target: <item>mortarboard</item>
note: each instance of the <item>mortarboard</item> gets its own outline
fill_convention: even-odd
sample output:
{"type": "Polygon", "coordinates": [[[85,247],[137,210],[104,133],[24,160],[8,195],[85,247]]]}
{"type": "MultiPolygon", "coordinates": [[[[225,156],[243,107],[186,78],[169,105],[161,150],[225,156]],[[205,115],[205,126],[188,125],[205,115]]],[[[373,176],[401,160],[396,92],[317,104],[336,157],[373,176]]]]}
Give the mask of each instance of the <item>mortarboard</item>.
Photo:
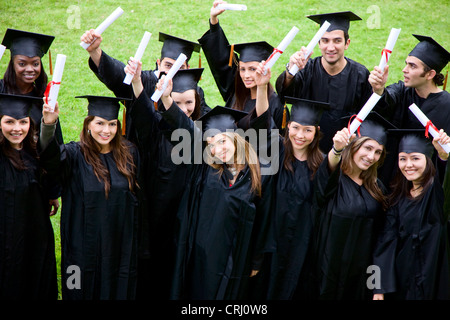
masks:
{"type": "Polygon", "coordinates": [[[75,98],[88,98],[88,116],[97,116],[109,121],[116,119],[118,119],[118,114],[120,107],[119,102],[124,101],[131,101],[131,99],[123,98],[110,97],[87,95],[82,96],[76,96],[75,98]]]}
{"type": "Polygon", "coordinates": [[[398,153],[403,152],[410,154],[414,152],[421,153],[431,158],[434,152],[434,148],[432,144],[431,140],[425,137],[425,129],[392,129],[388,131],[390,135],[393,135],[399,138],[400,140],[398,148],[398,153]]]}
{"type": "Polygon", "coordinates": [[[432,69],[434,69],[438,74],[445,67],[450,59],[450,53],[445,49],[431,37],[413,34],[413,36],[417,38],[420,41],[415,47],[409,54],[409,56],[413,56],[419,59],[432,69]]]}
{"type": "Polygon", "coordinates": [[[197,86],[203,72],[204,68],[194,68],[190,69],[181,69],[174,75],[173,80],[173,87],[172,91],[181,93],[192,89],[197,90],[197,86]]]}
{"type": "Polygon", "coordinates": [[[255,42],[243,43],[233,45],[230,50],[234,48],[234,52],[235,51],[239,53],[239,61],[246,62],[256,61],[259,62],[263,60],[267,60],[267,58],[272,54],[274,47],[264,41],[259,42],[255,42]]]}
{"type": "Polygon", "coordinates": [[[237,110],[226,107],[216,106],[210,111],[205,114],[200,118],[197,121],[202,123],[203,132],[210,130],[208,136],[210,137],[222,132],[226,132],[228,128],[229,129],[237,130],[236,122],[243,118],[243,117],[247,115],[247,112],[237,110]]]}
{"type": "Polygon", "coordinates": [[[199,43],[186,40],[160,32],[159,35],[159,41],[164,42],[161,51],[161,60],[167,57],[176,60],[181,52],[187,56],[187,62],[190,59],[193,51],[200,52],[201,47],[199,43]]]}
{"type": "Polygon", "coordinates": [[[17,55],[22,55],[30,57],[40,56],[38,57],[42,58],[46,54],[49,48],[55,37],[47,35],[35,33],[12,29],[8,28],[3,39],[2,44],[8,48],[11,52],[11,57],[17,55]]]}
{"type": "Polygon", "coordinates": [[[350,21],[363,20],[358,16],[350,11],[345,11],[343,12],[338,12],[322,14],[310,15],[306,17],[310,19],[321,25],[327,20],[330,24],[330,25],[327,31],[329,32],[335,30],[342,30],[347,33],[350,26],[350,21]]]}
{"type": "Polygon", "coordinates": [[[291,110],[290,121],[294,121],[302,125],[309,126],[318,126],[323,112],[325,110],[329,110],[330,108],[328,103],[321,102],[302,99],[290,97],[285,97],[285,102],[292,105],[291,110]]]}
{"type": "Polygon", "coordinates": [[[1,93],[0,96],[0,115],[6,115],[18,120],[18,119],[22,119],[30,116],[30,112],[32,105],[39,102],[43,104],[42,98],[30,96],[17,95],[13,95],[1,93]]]}

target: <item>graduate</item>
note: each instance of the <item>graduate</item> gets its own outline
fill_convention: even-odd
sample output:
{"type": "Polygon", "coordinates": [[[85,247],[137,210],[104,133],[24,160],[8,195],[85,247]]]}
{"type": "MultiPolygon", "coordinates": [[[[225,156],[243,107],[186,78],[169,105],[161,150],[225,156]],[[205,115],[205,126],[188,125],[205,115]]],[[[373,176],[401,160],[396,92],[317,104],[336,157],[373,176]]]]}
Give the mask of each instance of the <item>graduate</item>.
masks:
{"type": "Polygon", "coordinates": [[[393,182],[392,192],[389,198],[390,207],[387,212],[386,222],[378,240],[374,254],[374,264],[380,268],[381,289],[374,289],[374,300],[450,300],[450,249],[448,223],[450,208],[450,162],[447,161],[447,167],[443,186],[440,182],[431,158],[434,146],[441,159],[448,160],[448,155],[440,145],[449,143],[450,139],[444,131],[440,129],[439,138],[434,138],[432,142],[424,137],[425,129],[400,129],[395,131],[401,138],[398,150],[398,164],[399,170],[393,182]]]}
{"type": "Polygon", "coordinates": [[[284,72],[278,78],[276,82],[276,89],[282,101],[287,96],[323,102],[330,104],[330,110],[324,112],[320,124],[324,136],[321,140],[320,145],[321,150],[330,150],[333,143],[332,139],[335,133],[346,125],[341,119],[345,116],[357,113],[364,105],[372,94],[372,88],[368,82],[369,72],[365,66],[345,56],[345,52],[350,44],[349,32],[350,22],[362,19],[350,11],[342,12],[312,15],[306,17],[321,25],[327,20],[331,24],[326,32],[320,40],[318,45],[322,55],[310,60],[304,58],[306,47],[291,56],[284,72]],[[288,71],[295,63],[300,69],[294,77],[288,71]]]}
{"type": "MultiPolygon", "coordinates": [[[[124,70],[125,64],[109,56],[100,46],[102,39],[101,35],[95,33],[94,28],[85,32],[80,40],[89,43],[94,42],[86,49],[90,55],[89,62],[89,66],[100,81],[118,97],[133,98],[133,91],[132,86],[122,83],[126,75],[124,70]]],[[[189,61],[193,52],[200,52],[200,44],[160,32],[159,35],[159,41],[164,43],[161,49],[161,57],[156,62],[157,69],[142,71],[141,81],[145,91],[149,97],[154,93],[156,85],[161,74],[168,72],[180,54],[181,53],[185,54],[187,59],[180,69],[185,69],[189,68],[189,61]]],[[[135,143],[135,130],[130,116],[126,115],[126,130],[125,134],[128,140],[135,143]]],[[[198,86],[198,92],[201,99],[201,114],[207,113],[210,109],[205,101],[203,90],[198,86]]],[[[124,103],[127,108],[127,112],[131,112],[129,108],[130,103],[124,103]]]]}
{"type": "Polygon", "coordinates": [[[54,112],[50,112],[49,106],[44,104],[40,143],[42,151],[40,158],[46,171],[60,180],[62,187],[61,240],[61,258],[62,296],[63,300],[124,300],[135,299],[137,263],[137,221],[139,158],[136,148],[119,134],[121,128],[118,116],[120,98],[89,96],[78,96],[88,100],[88,115],[84,121],[79,142],[71,142],[61,146],[54,137],[55,126],[58,119],[59,109],[57,104],[54,112]],[[79,287],[72,287],[67,284],[75,285],[74,280],[68,281],[71,275],[79,277],[79,287]],[[69,266],[79,266],[79,273],[74,275],[69,266]]]}
{"type": "MultiPolygon", "coordinates": [[[[142,209],[142,218],[140,222],[140,255],[138,279],[138,294],[137,299],[165,299],[169,299],[170,280],[173,263],[174,252],[173,241],[173,227],[179,203],[188,182],[188,172],[186,164],[175,164],[172,158],[174,150],[171,140],[172,130],[169,125],[154,107],[142,85],[141,76],[141,65],[139,61],[136,73],[130,64],[126,67],[126,71],[134,75],[132,85],[136,99],[133,103],[129,114],[136,129],[136,135],[143,164],[142,169],[144,180],[142,187],[146,196],[142,209]]],[[[177,106],[191,119],[198,119],[201,112],[201,101],[198,91],[198,84],[204,68],[180,69],[173,78],[173,87],[171,95],[177,106]]]]}
{"type": "MultiPolygon", "coordinates": [[[[411,104],[415,103],[437,128],[442,129],[446,132],[450,132],[450,94],[439,87],[443,85],[444,79],[442,71],[450,59],[450,53],[431,37],[419,35],[413,35],[419,42],[407,56],[403,70],[404,80],[385,87],[390,67],[385,68],[382,74],[377,66],[370,74],[369,80],[374,92],[382,96],[376,107],[377,111],[381,113],[399,128],[423,129],[422,125],[409,108],[411,104]]],[[[383,181],[388,182],[393,178],[393,174],[396,170],[398,141],[392,140],[388,148],[389,154],[386,163],[380,174],[383,181]]],[[[436,158],[436,152],[432,159],[439,173],[442,184],[446,163],[436,158]]]]}
{"type": "Polygon", "coordinates": [[[372,297],[366,283],[368,277],[367,269],[372,263],[373,246],[384,219],[387,203],[385,197],[385,188],[377,176],[377,167],[381,165],[386,153],[385,148],[387,137],[386,130],[394,127],[376,113],[371,112],[361,125],[359,138],[354,133],[349,139],[349,132],[347,128],[338,131],[333,139],[333,146],[317,171],[314,180],[314,208],[317,216],[317,220],[314,233],[314,242],[313,253],[315,258],[312,276],[316,286],[313,292],[312,297],[322,300],[367,300],[372,297]]]}
{"type": "MultiPolygon", "coordinates": [[[[262,263],[264,252],[269,251],[270,203],[270,192],[266,194],[271,176],[261,176],[260,165],[255,150],[244,138],[234,131],[237,127],[236,122],[247,114],[238,110],[217,106],[195,123],[177,106],[170,94],[172,90],[172,79],[161,98],[166,109],[162,116],[172,127],[186,130],[190,135],[189,151],[191,158],[188,163],[190,179],[180,204],[176,221],[176,252],[173,278],[170,298],[177,300],[214,300],[245,299],[248,295],[248,284],[251,275],[256,275],[262,263]],[[206,140],[206,147],[202,140],[206,140]],[[200,161],[196,160],[200,155],[200,161]]],[[[158,89],[162,88],[163,77],[158,84],[158,89]]]]}
{"type": "Polygon", "coordinates": [[[31,108],[34,104],[43,103],[41,98],[14,95],[0,94],[0,173],[1,177],[0,182],[0,300],[9,300],[25,301],[34,300],[56,300],[58,296],[54,235],[49,215],[50,210],[42,178],[44,173],[39,163],[34,136],[34,126],[30,117],[31,108]]]}
{"type": "MultiPolygon", "coordinates": [[[[198,40],[201,45],[222,98],[226,102],[225,107],[251,112],[255,108],[257,87],[255,83],[255,76],[256,70],[260,62],[267,59],[273,51],[273,47],[266,42],[259,42],[243,43],[230,46],[224,32],[219,23],[218,16],[224,12],[224,9],[217,9],[217,6],[224,1],[214,1],[213,5],[210,11],[210,29],[198,40]],[[234,50],[239,54],[239,58],[235,57],[234,50]]],[[[269,101],[269,109],[276,126],[281,131],[283,128],[283,117],[284,107],[270,83],[267,88],[267,94],[269,101]]],[[[286,122],[288,119],[288,111],[286,108],[286,122]]]]}

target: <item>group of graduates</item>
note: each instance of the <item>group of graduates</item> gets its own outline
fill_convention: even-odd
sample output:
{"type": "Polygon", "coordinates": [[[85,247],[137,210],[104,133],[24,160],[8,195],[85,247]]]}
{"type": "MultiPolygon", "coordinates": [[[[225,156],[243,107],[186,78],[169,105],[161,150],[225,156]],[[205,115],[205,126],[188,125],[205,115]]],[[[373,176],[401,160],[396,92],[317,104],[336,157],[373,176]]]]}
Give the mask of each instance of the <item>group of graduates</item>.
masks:
{"type": "Polygon", "coordinates": [[[89,67],[115,97],[76,96],[89,102],[79,141],[64,144],[59,117],[59,103],[52,109],[48,103],[47,77],[41,61],[55,37],[8,28],[2,43],[11,51],[11,59],[0,85],[0,299],[56,299],[58,295],[54,235],[49,216],[57,213],[61,197],[61,287],[63,300],[228,300],[232,299],[271,300],[379,300],[386,299],[409,300],[450,299],[450,165],[443,145],[450,145],[450,94],[440,88],[445,80],[441,72],[450,59],[450,53],[430,37],[414,35],[419,41],[406,58],[403,81],[386,86],[389,68],[369,70],[344,54],[349,45],[349,22],[362,19],[350,11],[307,16],[318,24],[332,23],[318,44],[322,56],[305,58],[305,47],[291,56],[274,89],[270,83],[272,73],[263,64],[275,49],[265,41],[230,45],[217,17],[225,11],[216,7],[224,1],[214,1],[210,13],[210,27],[196,43],[160,32],[161,54],[156,70],[143,70],[142,62],[131,58],[126,64],[111,57],[100,46],[103,37],[94,30],[87,30],[80,39],[89,44],[89,67]],[[202,49],[225,106],[209,107],[199,83],[204,68],[189,68],[190,55],[202,49]],[[353,135],[349,133],[348,124],[374,92],[382,98],[353,135]],[[428,138],[428,131],[407,108],[414,102],[438,130],[438,137],[428,138]],[[182,52],[188,58],[172,79],[166,81],[166,75],[182,52]],[[173,137],[179,128],[187,132],[188,150],[179,148],[181,139],[173,137]],[[372,288],[368,283],[370,266],[377,266],[380,273],[372,288]],[[253,144],[241,132],[256,131],[259,143],[253,144]],[[150,100],[156,89],[163,92],[158,102],[150,100]],[[122,122],[118,121],[120,103],[126,107],[122,122]],[[126,74],[134,75],[130,85],[122,83],[126,74]],[[300,70],[293,76],[289,71],[295,64],[300,70]],[[186,159],[179,164],[174,157],[186,159]]]}

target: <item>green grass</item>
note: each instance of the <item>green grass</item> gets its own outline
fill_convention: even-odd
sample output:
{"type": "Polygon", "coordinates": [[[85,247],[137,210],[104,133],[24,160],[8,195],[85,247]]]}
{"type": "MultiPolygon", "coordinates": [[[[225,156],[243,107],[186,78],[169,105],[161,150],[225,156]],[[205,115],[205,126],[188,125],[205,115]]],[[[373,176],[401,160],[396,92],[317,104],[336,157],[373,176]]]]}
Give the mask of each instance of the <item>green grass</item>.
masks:
{"type": "MultiPolygon", "coordinates": [[[[4,34],[8,27],[57,36],[50,49],[54,66],[58,52],[67,56],[59,97],[61,124],[65,142],[77,140],[86,112],[86,100],[73,97],[88,94],[110,96],[111,92],[98,80],[88,67],[88,53],[79,46],[80,36],[88,29],[96,27],[119,6],[126,12],[104,32],[102,47],[108,54],[124,62],[135,53],[144,32],[149,31],[152,36],[143,58],[144,69],[153,69],[155,61],[159,56],[162,43],[158,41],[158,32],[166,32],[195,42],[209,27],[209,12],[213,1],[194,0],[136,1],[94,1],[8,0],[2,0],[0,15],[0,33],[4,34]],[[78,9],[79,26],[75,25],[77,14],[78,9]]],[[[435,1],[431,0],[370,1],[366,0],[357,1],[279,0],[246,0],[228,2],[247,4],[247,12],[226,12],[218,18],[230,42],[237,43],[264,40],[276,47],[294,25],[301,30],[272,70],[272,84],[283,69],[290,56],[301,47],[307,45],[318,29],[318,25],[305,17],[306,15],[351,10],[364,20],[351,24],[350,33],[351,43],[346,55],[363,64],[370,70],[379,63],[381,51],[384,47],[391,28],[402,28],[390,60],[390,72],[388,84],[402,80],[402,70],[405,58],[417,42],[411,33],[431,36],[446,48],[450,49],[449,27],[450,0],[435,1]],[[373,27],[373,20],[378,17],[381,25],[373,27]]],[[[202,65],[205,69],[200,85],[204,88],[207,103],[211,106],[224,105],[203,56],[202,65]]],[[[59,266],[59,214],[52,218],[57,246],[58,270],[59,266]]],[[[5,70],[9,59],[9,50],[0,61],[0,70],[5,70]]],[[[190,62],[191,67],[198,67],[198,57],[195,53],[190,62]]],[[[48,54],[43,61],[48,73],[48,54]]],[[[316,46],[313,56],[321,54],[316,46]]]]}

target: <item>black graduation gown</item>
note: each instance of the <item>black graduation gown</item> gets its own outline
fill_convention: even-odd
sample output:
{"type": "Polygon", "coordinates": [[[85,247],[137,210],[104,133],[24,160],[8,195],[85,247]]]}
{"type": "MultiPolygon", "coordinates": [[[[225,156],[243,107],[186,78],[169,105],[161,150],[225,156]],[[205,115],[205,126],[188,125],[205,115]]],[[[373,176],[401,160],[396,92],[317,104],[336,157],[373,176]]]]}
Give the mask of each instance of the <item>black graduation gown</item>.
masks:
{"type": "Polygon", "coordinates": [[[23,171],[16,170],[6,156],[0,153],[0,282],[0,300],[56,300],[58,295],[57,283],[54,235],[49,215],[48,200],[45,195],[41,182],[38,161],[22,150],[18,152],[29,168],[23,171]]]}
{"type": "MultiPolygon", "coordinates": [[[[230,51],[228,47],[229,43],[219,23],[215,25],[210,25],[210,29],[198,40],[201,45],[211,71],[223,100],[226,102],[225,107],[233,108],[235,101],[235,80],[236,72],[240,72],[235,64],[231,67],[228,66],[230,51]]],[[[274,91],[269,97],[269,110],[277,128],[281,131],[282,127],[284,106],[274,91]]],[[[245,103],[243,111],[250,112],[255,108],[256,100],[249,97],[245,103]]],[[[289,114],[286,108],[286,124],[289,120],[289,114]]]]}
{"type": "Polygon", "coordinates": [[[138,279],[138,299],[149,295],[154,299],[167,299],[169,295],[171,271],[173,264],[174,249],[173,244],[173,226],[180,201],[188,181],[188,172],[185,164],[176,164],[172,161],[173,145],[170,140],[171,130],[159,112],[155,110],[153,104],[144,90],[133,104],[131,110],[130,115],[136,129],[136,138],[138,142],[140,154],[144,162],[142,168],[143,182],[142,187],[145,197],[142,206],[142,212],[139,226],[140,232],[140,257],[144,260],[140,260],[138,279]]]}
{"type": "MultiPolygon", "coordinates": [[[[398,83],[392,84],[386,87],[381,99],[377,104],[375,110],[383,115],[399,128],[412,129],[424,129],[424,127],[409,109],[410,104],[415,103],[422,111],[433,123],[439,129],[444,129],[445,133],[450,133],[450,94],[446,91],[442,91],[438,93],[432,93],[425,99],[419,97],[414,88],[406,87],[403,81],[399,81],[398,83]]],[[[388,185],[396,173],[398,165],[398,147],[399,141],[394,137],[389,139],[386,145],[387,155],[384,164],[380,167],[379,176],[385,185],[388,185]]],[[[433,155],[433,161],[439,173],[440,182],[442,183],[445,171],[445,162],[438,160],[436,155],[433,155]]]]}
{"type": "MultiPolygon", "coordinates": [[[[98,68],[90,57],[89,59],[89,66],[90,68],[101,82],[105,84],[107,88],[113,92],[116,97],[127,98],[133,99],[134,95],[132,85],[123,84],[123,81],[126,75],[124,71],[125,65],[124,63],[113,58],[104,52],[103,50],[98,68]]],[[[143,70],[141,74],[141,80],[145,91],[150,98],[154,92],[158,79],[153,70],[143,70]]],[[[137,143],[135,129],[130,114],[132,106],[131,102],[126,102],[125,106],[127,110],[125,129],[126,130],[125,135],[127,139],[134,143],[137,143]]],[[[201,101],[201,114],[207,113],[210,109],[206,103],[202,87],[198,87],[198,91],[201,101]]]]}
{"type": "Polygon", "coordinates": [[[450,162],[448,162],[444,188],[440,185],[437,175],[432,185],[420,201],[407,198],[402,199],[388,210],[384,228],[379,237],[374,255],[374,264],[380,267],[381,273],[381,289],[374,289],[374,293],[386,293],[385,299],[412,300],[429,300],[433,299],[444,300],[450,299],[450,244],[449,233],[450,195],[450,162]]]}
{"type": "MultiPolygon", "coordinates": [[[[327,156],[319,168],[314,179],[314,205],[317,210],[318,218],[314,236],[314,247],[315,263],[314,280],[317,284],[316,293],[319,299],[330,300],[362,300],[371,299],[371,293],[366,284],[368,276],[367,269],[372,264],[372,255],[374,245],[384,219],[384,214],[381,204],[376,201],[363,186],[359,186],[338,168],[330,175],[327,156]]],[[[379,179],[378,184],[384,189],[379,179]]]]}
{"type": "Polygon", "coordinates": [[[319,124],[324,137],[320,140],[320,149],[326,152],[332,148],[332,139],[335,133],[348,125],[348,121],[339,120],[340,118],[350,115],[357,114],[370,97],[373,91],[368,81],[369,72],[365,66],[346,57],[347,65],[339,74],[332,76],[327,73],[323,67],[321,61],[321,57],[317,57],[308,61],[304,69],[298,72],[293,79],[291,85],[287,88],[283,88],[283,84],[285,79],[285,71],[280,75],[276,82],[276,90],[282,101],[288,96],[305,99],[329,103],[330,107],[330,111],[324,111],[319,124]]]}
{"type": "MultiPolygon", "coordinates": [[[[54,138],[41,154],[41,159],[46,170],[51,174],[59,177],[63,188],[62,195],[61,228],[61,258],[62,296],[63,300],[117,300],[134,299],[136,287],[137,235],[137,203],[135,195],[128,189],[128,181],[118,170],[111,153],[99,155],[105,167],[109,170],[111,187],[108,198],[105,197],[104,185],[96,177],[91,166],[87,164],[81,150],[79,143],[71,142],[59,147],[54,138]],[[71,289],[66,285],[68,278],[74,273],[67,270],[70,265],[79,266],[81,273],[81,289],[71,289]]],[[[134,147],[130,147],[135,163],[139,167],[138,155],[134,147]]]]}
{"type": "MultiPolygon", "coordinates": [[[[227,169],[220,178],[217,170],[206,164],[189,164],[190,178],[177,213],[176,230],[176,255],[171,295],[171,299],[199,299],[204,300],[245,299],[248,295],[249,276],[252,269],[260,269],[256,262],[264,252],[271,250],[269,231],[271,221],[270,216],[271,186],[272,176],[262,176],[263,194],[260,198],[251,193],[250,171],[248,167],[240,172],[234,184],[230,186],[228,181],[231,177],[227,169]]],[[[163,113],[163,117],[174,127],[188,129],[194,138],[194,123],[185,116],[174,104],[169,110],[163,113]]]]}

